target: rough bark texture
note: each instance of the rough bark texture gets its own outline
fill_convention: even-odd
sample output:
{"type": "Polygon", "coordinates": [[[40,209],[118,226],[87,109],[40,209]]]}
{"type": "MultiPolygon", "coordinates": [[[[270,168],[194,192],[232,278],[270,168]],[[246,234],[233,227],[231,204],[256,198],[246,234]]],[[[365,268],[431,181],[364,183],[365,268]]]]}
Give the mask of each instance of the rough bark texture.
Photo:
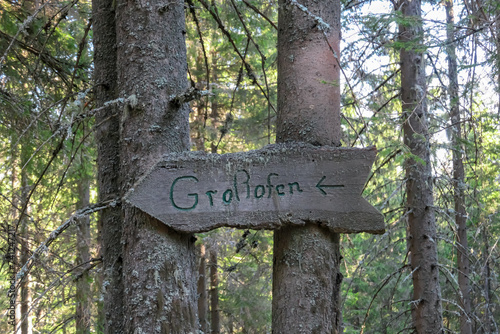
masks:
{"type": "MultiPolygon", "coordinates": [[[[123,333],[123,302],[122,265],[122,247],[121,243],[122,227],[121,211],[119,207],[111,207],[101,213],[99,224],[101,247],[100,253],[103,258],[102,292],[103,297],[104,327],[105,333],[123,333]]],[[[101,108],[106,102],[117,98],[116,48],[115,13],[113,6],[113,0],[92,0],[93,22],[94,71],[96,106],[101,108]]],[[[104,201],[119,197],[120,193],[119,178],[120,159],[119,154],[119,125],[116,107],[109,106],[102,111],[96,114],[96,137],[98,152],[98,176],[99,200],[104,201]]]]}
{"type": "Polygon", "coordinates": [[[218,285],[218,275],[217,252],[213,248],[210,252],[210,260],[209,264],[210,268],[210,304],[211,326],[210,334],[220,334],[220,321],[219,308],[218,285]]]}
{"type": "MultiPolygon", "coordinates": [[[[118,92],[127,102],[120,111],[120,172],[122,196],[165,153],[189,150],[189,126],[188,121],[189,107],[186,103],[178,107],[168,101],[170,96],[182,93],[187,89],[187,67],[184,34],[184,2],[180,0],[172,1],[139,1],[117,0],[116,5],[116,19],[118,92]]],[[[176,233],[157,220],[123,202],[122,213],[124,221],[123,236],[124,329],[125,333],[193,333],[198,330],[196,281],[197,271],[193,235],[176,233]]]]}
{"type": "Polygon", "coordinates": [[[199,265],[198,288],[197,287],[198,295],[198,313],[200,325],[200,329],[203,333],[207,333],[208,331],[207,306],[208,308],[207,287],[207,277],[206,258],[205,245],[201,244],[200,247],[199,265]]]}
{"type": "Polygon", "coordinates": [[[322,228],[314,224],[309,224],[301,228],[291,226],[283,228],[275,232],[274,241],[273,296],[273,333],[341,333],[340,287],[342,279],[340,267],[339,234],[331,233],[328,229],[322,228]]]}
{"type": "Polygon", "coordinates": [[[435,213],[433,205],[432,174],[430,159],[430,149],[427,116],[425,73],[425,59],[418,42],[423,40],[423,33],[421,19],[421,5],[420,0],[405,1],[401,3],[402,13],[406,23],[399,26],[400,42],[406,43],[400,52],[401,70],[401,90],[402,100],[404,143],[409,149],[414,158],[410,158],[405,162],[408,221],[409,226],[407,240],[410,252],[411,269],[413,274],[413,287],[412,316],[415,328],[418,333],[439,333],[443,331],[437,250],[435,213]]]}
{"type": "Polygon", "coordinates": [[[458,279],[460,294],[458,297],[458,303],[461,307],[460,314],[460,334],[472,334],[471,304],[470,295],[471,288],[469,280],[470,270],[468,241],[467,238],[467,215],[465,205],[465,175],[463,161],[461,141],[462,135],[459,101],[458,79],[457,68],[457,61],[455,49],[454,16],[452,0],[446,0],[447,31],[447,37],[448,43],[447,47],[448,61],[449,90],[450,104],[450,116],[452,137],[453,167],[453,177],[455,220],[458,231],[456,244],[457,246],[457,259],[458,279]]]}
{"type": "MultiPolygon", "coordinates": [[[[76,293],[75,300],[76,304],[75,321],[76,334],[90,334],[91,314],[91,294],[89,276],[89,272],[85,270],[81,275],[76,283],[76,293]]],[[[79,223],[76,227],[76,235],[77,265],[89,262],[90,256],[89,246],[90,242],[90,220],[88,216],[80,219],[79,223]]],[[[90,187],[90,183],[88,178],[83,177],[78,184],[78,188],[79,200],[77,204],[77,209],[86,208],[90,203],[90,197],[89,193],[90,187]]]]}
{"type": "MultiPolygon", "coordinates": [[[[340,4],[338,0],[319,1],[307,0],[300,3],[307,8],[300,8],[295,1],[279,0],[278,56],[278,101],[277,142],[294,141],[302,141],[318,145],[340,146],[340,112],[339,67],[331,48],[338,54],[340,37],[340,4]],[[330,28],[328,28],[313,17],[320,17],[330,28]]],[[[340,261],[339,236],[316,224],[309,224],[304,227],[287,226],[274,232],[273,285],[273,333],[279,334],[290,333],[341,333],[340,286],[342,279],[339,266],[340,261]]]]}

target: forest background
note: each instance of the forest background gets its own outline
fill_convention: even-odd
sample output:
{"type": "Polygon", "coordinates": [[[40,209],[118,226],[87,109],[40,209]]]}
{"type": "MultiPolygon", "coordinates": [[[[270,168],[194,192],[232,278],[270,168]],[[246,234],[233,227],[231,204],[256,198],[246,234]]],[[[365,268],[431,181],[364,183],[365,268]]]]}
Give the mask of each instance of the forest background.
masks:
{"type": "MultiPolygon", "coordinates": [[[[456,250],[463,250],[471,263],[469,273],[471,310],[466,314],[475,333],[498,333],[499,309],[500,171],[500,57],[500,3],[493,0],[447,2],[425,1],[422,16],[424,39],[403,43],[398,39],[398,26],[416,24],[402,16],[396,1],[342,1],[342,77],[341,84],[343,146],[355,147],[378,146],[378,155],[363,195],[385,215],[386,234],[342,234],[343,274],[342,297],[344,333],[410,333],[411,322],[412,281],[406,239],[407,221],[404,162],[412,155],[402,140],[401,91],[399,53],[401,49],[418,49],[425,53],[428,115],[431,149],[439,265],[444,327],[450,332],[460,332],[461,303],[456,250]],[[461,187],[466,207],[467,249],[460,243],[455,215],[453,153],[461,152],[465,173],[461,187]],[[458,96],[452,96],[449,58],[457,60],[458,96]],[[460,140],[453,140],[457,122],[450,115],[454,105],[459,107],[460,140]]],[[[92,33],[91,10],[89,1],[30,1],[0,0],[0,199],[2,265],[0,271],[2,291],[0,298],[2,317],[0,331],[7,333],[15,328],[9,323],[11,278],[17,272],[24,273],[14,310],[20,333],[79,333],[102,332],[102,278],[98,210],[113,203],[97,204],[96,178],[95,105],[92,76],[92,33]]],[[[188,78],[197,96],[191,103],[190,117],[192,149],[218,153],[246,151],[274,142],[276,114],[276,69],[277,3],[273,1],[231,0],[186,0],[186,40],[189,69],[188,78]]],[[[200,272],[210,280],[199,292],[209,306],[205,316],[199,315],[207,328],[217,325],[222,333],[265,333],[271,331],[272,232],[221,229],[196,236],[200,251],[200,272]]]]}

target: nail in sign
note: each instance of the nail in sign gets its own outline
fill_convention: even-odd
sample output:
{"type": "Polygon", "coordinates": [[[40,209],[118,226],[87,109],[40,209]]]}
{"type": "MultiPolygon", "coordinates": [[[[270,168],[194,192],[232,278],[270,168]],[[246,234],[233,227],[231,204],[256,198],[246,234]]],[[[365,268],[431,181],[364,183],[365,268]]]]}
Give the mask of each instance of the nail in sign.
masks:
{"type": "Polygon", "coordinates": [[[361,193],[376,155],[375,147],[362,149],[352,148],[316,147],[305,144],[294,143],[270,145],[260,150],[220,155],[200,152],[187,152],[167,155],[144,177],[130,190],[126,197],[128,202],[177,231],[190,233],[208,231],[222,226],[258,229],[275,229],[286,224],[304,224],[308,222],[320,223],[339,233],[355,233],[359,232],[384,233],[383,216],[362,197],[361,193]]]}

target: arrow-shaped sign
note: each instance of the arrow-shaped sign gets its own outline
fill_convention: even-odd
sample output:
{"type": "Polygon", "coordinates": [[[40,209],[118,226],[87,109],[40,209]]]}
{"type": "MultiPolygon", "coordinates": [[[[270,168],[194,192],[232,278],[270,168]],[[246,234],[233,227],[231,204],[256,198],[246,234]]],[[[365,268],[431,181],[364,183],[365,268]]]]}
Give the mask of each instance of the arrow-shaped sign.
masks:
{"type": "Polygon", "coordinates": [[[343,185],[326,185],[320,184],[325,180],[326,176],[323,176],[320,181],[316,184],[316,188],[318,188],[320,192],[324,195],[327,195],[327,192],[322,188],[340,188],[345,186],[343,185]]]}
{"type": "Polygon", "coordinates": [[[260,150],[222,155],[197,152],[188,152],[166,156],[130,190],[126,197],[128,202],[176,230],[183,232],[201,232],[224,226],[260,229],[274,229],[286,224],[304,224],[308,222],[316,222],[327,226],[336,232],[361,232],[382,233],[384,229],[383,216],[360,196],[376,155],[376,148],[363,149],[322,147],[295,143],[270,145],[260,150]]]}

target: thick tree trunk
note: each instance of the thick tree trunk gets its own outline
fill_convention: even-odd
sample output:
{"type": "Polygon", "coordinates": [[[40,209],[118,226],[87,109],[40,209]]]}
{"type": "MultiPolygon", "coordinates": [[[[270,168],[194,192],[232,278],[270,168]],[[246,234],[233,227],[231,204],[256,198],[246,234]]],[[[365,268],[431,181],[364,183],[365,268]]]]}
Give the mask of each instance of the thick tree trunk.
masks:
{"type": "Polygon", "coordinates": [[[218,273],[217,252],[213,248],[210,252],[210,258],[209,262],[210,270],[210,304],[211,326],[211,334],[220,334],[220,320],[219,307],[218,284],[218,273]]]}
{"type": "MultiPolygon", "coordinates": [[[[101,246],[100,253],[103,259],[102,289],[103,297],[103,303],[99,318],[104,320],[103,324],[98,324],[107,333],[123,333],[123,313],[122,248],[121,242],[122,230],[121,209],[117,206],[102,211],[99,222],[99,226],[101,246]]],[[[96,106],[103,107],[105,103],[117,98],[116,45],[114,0],[92,0],[93,22],[94,71],[96,106]]],[[[119,119],[117,115],[118,109],[111,105],[96,114],[96,137],[98,152],[97,162],[98,166],[98,177],[99,201],[111,200],[120,196],[119,173],[120,162],[119,151],[119,119]]]]}
{"type": "Polygon", "coordinates": [[[201,332],[208,333],[207,308],[208,304],[207,291],[207,281],[206,258],[205,245],[201,244],[200,247],[199,265],[198,286],[197,290],[198,292],[198,312],[201,332]]]}
{"type": "MultiPolygon", "coordinates": [[[[279,0],[278,56],[278,99],[277,142],[301,141],[319,145],[340,146],[340,70],[334,54],[338,57],[340,44],[340,0],[331,0],[318,2],[313,0],[301,1],[302,6],[291,0],[279,0]]],[[[318,225],[309,223],[302,227],[288,226],[276,231],[274,236],[273,285],[273,333],[341,333],[340,286],[342,279],[339,266],[340,258],[339,236],[318,225]]]]}
{"type": "Polygon", "coordinates": [[[407,159],[405,167],[406,171],[406,185],[408,220],[408,241],[413,282],[412,317],[417,333],[439,333],[443,331],[437,250],[436,229],[432,184],[432,172],[430,160],[430,147],[427,120],[426,88],[425,77],[425,58],[418,43],[423,40],[423,32],[421,18],[421,5],[420,0],[403,0],[401,8],[405,22],[399,26],[399,40],[405,44],[400,53],[401,69],[401,88],[403,120],[404,143],[414,157],[407,159]]]}
{"type": "Polygon", "coordinates": [[[334,53],[339,57],[340,39],[340,2],[336,0],[323,1],[319,3],[311,0],[301,2],[307,9],[309,14],[304,13],[298,6],[297,2],[289,0],[280,0],[279,5],[278,55],[278,104],[277,127],[277,142],[300,141],[320,145],[340,146],[341,129],[340,124],[340,69],[334,53]],[[329,28],[316,21],[313,15],[322,19],[329,28]]]}
{"type": "MultiPolygon", "coordinates": [[[[88,271],[84,271],[76,283],[76,299],[75,324],[76,334],[90,334],[91,314],[91,294],[89,276],[88,271]]],[[[90,241],[90,220],[88,216],[80,219],[79,223],[76,227],[76,235],[77,265],[90,262],[90,253],[89,249],[90,241]]],[[[86,207],[90,204],[90,196],[89,192],[90,188],[90,180],[84,176],[79,182],[77,186],[79,199],[77,205],[77,210],[86,207]]]]}
{"type": "MultiPolygon", "coordinates": [[[[116,5],[116,29],[118,92],[127,101],[120,112],[120,173],[122,197],[165,153],[189,150],[189,107],[187,103],[179,106],[170,103],[170,96],[183,93],[188,88],[184,20],[184,4],[183,0],[167,1],[139,1],[117,0],[116,5]]],[[[122,213],[124,221],[123,235],[124,333],[193,333],[198,331],[196,281],[197,272],[194,236],[175,232],[159,221],[126,203],[122,203],[122,213]]]]}
{"type": "Polygon", "coordinates": [[[460,293],[458,303],[461,307],[460,314],[460,334],[472,334],[472,325],[470,291],[471,290],[469,280],[470,272],[469,253],[467,235],[467,215],[465,205],[465,175],[463,162],[461,141],[462,135],[459,102],[458,77],[457,70],[457,61],[455,49],[454,17],[453,4],[453,0],[447,0],[446,5],[447,27],[447,37],[448,43],[447,47],[448,61],[449,90],[450,104],[450,118],[452,134],[453,174],[454,201],[455,211],[455,221],[458,229],[457,240],[457,258],[458,280],[460,293]]]}

